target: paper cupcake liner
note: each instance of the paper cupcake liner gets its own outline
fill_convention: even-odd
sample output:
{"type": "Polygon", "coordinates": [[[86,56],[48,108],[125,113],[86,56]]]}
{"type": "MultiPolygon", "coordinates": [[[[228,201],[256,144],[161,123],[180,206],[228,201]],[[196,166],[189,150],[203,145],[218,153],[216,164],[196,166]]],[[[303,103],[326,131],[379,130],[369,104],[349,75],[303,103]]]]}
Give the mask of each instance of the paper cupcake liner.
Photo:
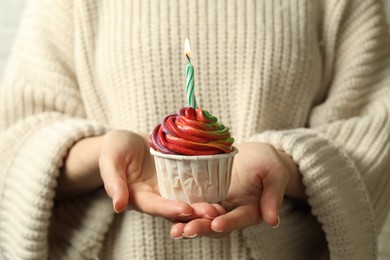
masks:
{"type": "Polygon", "coordinates": [[[172,200],[179,200],[187,203],[206,202],[213,203],[221,201],[226,198],[230,186],[231,178],[231,174],[234,157],[239,151],[235,148],[228,154],[221,154],[206,156],[191,156],[164,154],[157,151],[151,148],[150,151],[155,159],[156,168],[160,193],[162,197],[172,200]]]}

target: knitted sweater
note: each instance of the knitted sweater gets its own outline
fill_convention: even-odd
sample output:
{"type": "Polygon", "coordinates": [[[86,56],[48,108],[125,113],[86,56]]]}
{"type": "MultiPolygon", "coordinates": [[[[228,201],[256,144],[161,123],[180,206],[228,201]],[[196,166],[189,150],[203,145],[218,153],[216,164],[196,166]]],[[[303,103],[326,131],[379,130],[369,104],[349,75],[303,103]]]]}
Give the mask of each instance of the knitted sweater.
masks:
{"type": "Polygon", "coordinates": [[[94,1],[32,0],[26,9],[0,89],[0,250],[9,259],[324,259],[375,259],[377,235],[386,218],[389,207],[390,184],[390,39],[381,3],[375,0],[206,1],[152,0],[94,1]],[[186,105],[183,44],[186,37],[190,39],[192,50],[192,62],[195,67],[195,89],[198,103],[228,125],[237,143],[248,141],[265,142],[288,152],[299,166],[310,208],[301,208],[286,198],[280,212],[281,224],[276,230],[261,224],[237,231],[223,239],[174,240],[169,237],[169,221],[132,211],[115,214],[110,200],[103,189],[63,202],[54,202],[57,180],[65,156],[74,143],[85,137],[101,135],[111,129],[118,128],[147,133],[166,115],[186,105]]]}

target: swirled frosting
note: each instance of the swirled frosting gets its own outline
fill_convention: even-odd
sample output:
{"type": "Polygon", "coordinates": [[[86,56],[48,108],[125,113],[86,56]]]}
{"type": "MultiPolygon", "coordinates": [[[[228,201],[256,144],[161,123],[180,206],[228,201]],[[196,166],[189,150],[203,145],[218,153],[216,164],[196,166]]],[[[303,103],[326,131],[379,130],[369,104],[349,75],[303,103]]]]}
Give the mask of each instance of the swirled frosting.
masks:
{"type": "Polygon", "coordinates": [[[177,154],[194,156],[197,155],[210,155],[224,153],[230,153],[231,151],[234,140],[231,136],[228,128],[226,127],[207,111],[199,108],[195,109],[191,107],[180,108],[179,113],[166,116],[163,120],[163,122],[155,127],[150,137],[150,144],[153,149],[162,153],[169,154],[177,154]]]}

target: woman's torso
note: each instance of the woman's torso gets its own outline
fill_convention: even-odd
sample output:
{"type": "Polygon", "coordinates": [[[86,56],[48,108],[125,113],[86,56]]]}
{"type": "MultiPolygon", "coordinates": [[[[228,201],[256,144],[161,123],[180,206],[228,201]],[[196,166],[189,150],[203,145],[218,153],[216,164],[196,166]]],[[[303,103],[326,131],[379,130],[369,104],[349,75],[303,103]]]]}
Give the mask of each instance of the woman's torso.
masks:
{"type": "MultiPolygon", "coordinates": [[[[122,128],[140,132],[149,132],[165,115],[170,114],[187,105],[185,89],[186,78],[185,73],[184,40],[189,37],[192,51],[191,61],[195,68],[195,92],[199,106],[211,112],[230,128],[237,143],[253,134],[269,129],[280,129],[304,127],[308,124],[311,108],[322,99],[325,92],[321,83],[322,62],[319,41],[319,5],[313,1],[305,0],[283,1],[160,1],[156,0],[140,1],[96,1],[92,3],[76,2],[75,21],[84,25],[75,29],[75,65],[87,117],[102,122],[112,128],[122,128]]],[[[281,213],[283,220],[277,231],[261,225],[234,233],[224,240],[198,239],[191,241],[175,241],[169,238],[169,222],[134,212],[126,212],[115,219],[106,238],[102,258],[119,259],[127,257],[146,259],[228,259],[263,258],[286,259],[292,251],[295,256],[307,256],[311,246],[323,240],[319,226],[308,212],[302,212],[285,205],[281,213]],[[301,244],[303,235],[308,243],[301,244]]]]}

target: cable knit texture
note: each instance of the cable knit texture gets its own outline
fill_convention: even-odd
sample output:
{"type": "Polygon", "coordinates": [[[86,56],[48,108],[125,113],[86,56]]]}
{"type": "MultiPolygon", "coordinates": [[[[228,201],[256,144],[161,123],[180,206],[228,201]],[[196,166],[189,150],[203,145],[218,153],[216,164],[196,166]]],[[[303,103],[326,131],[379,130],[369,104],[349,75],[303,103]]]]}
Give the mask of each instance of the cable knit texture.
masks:
{"type": "Polygon", "coordinates": [[[0,250],[9,259],[328,259],[376,259],[376,238],[389,211],[390,174],[390,39],[381,3],[375,0],[206,1],[152,0],[97,1],[31,0],[25,12],[0,89],[0,250]],[[262,224],[234,232],[225,239],[199,239],[176,242],[169,237],[169,222],[133,211],[115,215],[107,195],[100,190],[77,199],[54,203],[56,181],[65,156],[72,145],[82,138],[104,134],[108,129],[119,128],[140,132],[150,132],[163,117],[186,105],[183,44],[186,37],[190,39],[195,70],[197,102],[230,127],[237,143],[246,141],[267,142],[287,152],[299,164],[311,209],[301,209],[287,198],[280,211],[281,225],[276,230],[262,224]]]}

